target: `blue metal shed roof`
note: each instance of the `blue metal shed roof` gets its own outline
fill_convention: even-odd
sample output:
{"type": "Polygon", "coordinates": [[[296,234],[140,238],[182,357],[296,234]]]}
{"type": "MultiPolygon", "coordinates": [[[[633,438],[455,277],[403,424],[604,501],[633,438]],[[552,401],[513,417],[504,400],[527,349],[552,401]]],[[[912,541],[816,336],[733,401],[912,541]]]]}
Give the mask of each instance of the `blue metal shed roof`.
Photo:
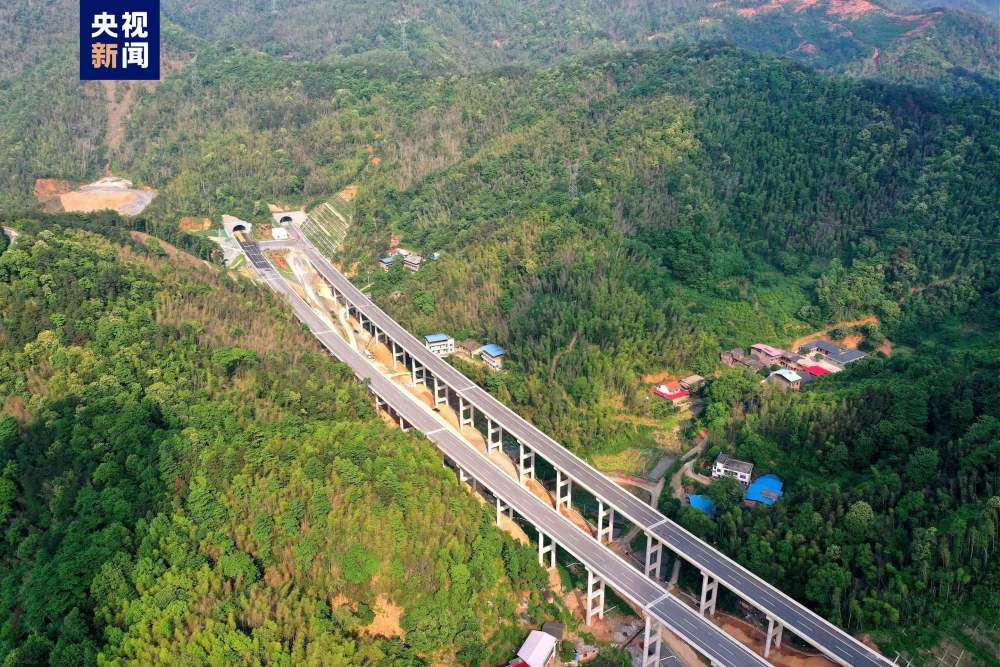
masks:
{"type": "Polygon", "coordinates": [[[433,334],[429,334],[424,337],[426,342],[431,343],[446,342],[449,338],[448,334],[441,333],[435,333],[433,334]]]}
{"type": "Polygon", "coordinates": [[[391,264],[395,262],[396,258],[396,256],[388,256],[381,258],[380,261],[383,264],[391,264]]]}
{"type": "Polygon", "coordinates": [[[499,346],[491,343],[486,345],[482,348],[482,352],[492,357],[499,357],[505,355],[505,350],[499,346]]]}
{"type": "Polygon", "coordinates": [[[689,502],[692,507],[703,512],[713,518],[715,517],[716,508],[715,503],[710,497],[702,495],[688,495],[689,502]]]}
{"type": "Polygon", "coordinates": [[[748,487],[744,497],[747,500],[763,503],[770,506],[783,496],[783,483],[781,479],[775,475],[771,474],[767,474],[760,477],[753,481],[748,487]]]}

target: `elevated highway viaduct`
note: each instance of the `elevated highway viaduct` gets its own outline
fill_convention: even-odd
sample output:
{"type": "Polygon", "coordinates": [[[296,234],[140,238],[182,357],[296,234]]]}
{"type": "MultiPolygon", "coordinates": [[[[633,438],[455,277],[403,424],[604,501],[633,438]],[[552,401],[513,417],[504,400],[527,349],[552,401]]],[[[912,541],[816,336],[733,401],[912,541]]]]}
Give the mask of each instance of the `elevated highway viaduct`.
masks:
{"type": "Polygon", "coordinates": [[[553,440],[433,353],[382,310],[314,248],[306,244],[297,244],[321,276],[329,283],[336,299],[351,311],[358,321],[379,341],[391,349],[394,367],[406,367],[414,384],[423,384],[432,391],[435,404],[455,404],[461,426],[484,423],[488,451],[502,449],[505,439],[517,442],[517,467],[519,487],[534,476],[536,457],[545,460],[555,471],[556,509],[572,504],[574,486],[591,494],[598,502],[596,543],[609,543],[616,518],[625,519],[641,529],[646,536],[645,563],[640,563],[642,576],[659,587],[664,548],[699,570],[703,576],[699,609],[702,615],[714,615],[719,584],[763,612],[769,620],[763,655],[768,656],[773,646],[780,645],[785,628],[841,665],[882,666],[894,664],[841,629],[810,610],[664,516],[553,440]]]}

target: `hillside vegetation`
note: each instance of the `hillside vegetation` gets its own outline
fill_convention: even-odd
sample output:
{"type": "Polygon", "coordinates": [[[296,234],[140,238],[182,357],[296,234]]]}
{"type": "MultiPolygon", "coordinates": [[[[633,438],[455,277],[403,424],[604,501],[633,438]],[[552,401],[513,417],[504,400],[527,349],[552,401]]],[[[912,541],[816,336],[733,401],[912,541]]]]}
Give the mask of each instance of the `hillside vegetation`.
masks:
{"type": "Polygon", "coordinates": [[[1000,71],[995,22],[965,13],[935,8],[917,12],[901,8],[894,10],[867,0],[725,0],[705,3],[699,0],[576,2],[545,0],[500,3],[472,0],[458,3],[374,1],[261,0],[257,2],[168,0],[164,4],[167,15],[196,34],[250,46],[278,56],[382,66],[402,72],[414,68],[441,72],[474,71],[514,64],[533,66],[575,56],[642,48],[657,49],[709,39],[721,39],[765,53],[786,56],[813,67],[834,71],[849,71],[869,77],[934,85],[953,91],[974,91],[995,85],[1000,71]]]}
{"type": "Polygon", "coordinates": [[[0,660],[5,665],[81,665],[104,661],[145,665],[165,659],[196,664],[420,665],[436,660],[497,664],[521,635],[513,625],[517,589],[543,587],[546,579],[532,552],[492,528],[492,519],[458,483],[426,440],[385,428],[347,368],[333,362],[283,309],[249,284],[239,283],[194,259],[171,263],[133,242],[123,247],[78,228],[95,222],[115,231],[114,218],[4,219],[25,233],[0,256],[0,397],[4,415],[0,422],[0,660]],[[399,607],[398,636],[382,638],[364,632],[375,616],[399,607]]]}

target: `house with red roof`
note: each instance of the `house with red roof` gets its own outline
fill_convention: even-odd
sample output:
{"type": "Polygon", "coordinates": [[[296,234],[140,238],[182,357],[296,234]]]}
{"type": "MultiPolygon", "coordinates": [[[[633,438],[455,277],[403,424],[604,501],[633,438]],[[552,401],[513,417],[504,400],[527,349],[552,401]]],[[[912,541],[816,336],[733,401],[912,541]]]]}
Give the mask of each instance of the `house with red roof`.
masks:
{"type": "Polygon", "coordinates": [[[654,391],[656,395],[670,401],[675,405],[679,405],[689,400],[690,392],[682,387],[678,381],[674,380],[668,380],[657,387],[654,391]]]}

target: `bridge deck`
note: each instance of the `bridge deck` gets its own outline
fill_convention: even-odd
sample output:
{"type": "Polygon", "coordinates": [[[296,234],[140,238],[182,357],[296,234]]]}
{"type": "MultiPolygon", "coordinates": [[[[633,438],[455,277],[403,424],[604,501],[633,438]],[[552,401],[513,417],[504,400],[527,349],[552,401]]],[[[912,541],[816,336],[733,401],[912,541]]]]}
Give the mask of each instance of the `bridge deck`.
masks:
{"type": "Polygon", "coordinates": [[[842,664],[857,666],[892,665],[890,661],[693,535],[621,487],[528,422],[429,350],[416,338],[378,307],[313,247],[304,251],[316,270],[360,311],[423,366],[499,425],[508,433],[568,475],[574,482],[613,507],[631,522],[660,539],[671,549],[746,600],[777,619],[787,628],[842,664]]]}
{"type": "Polygon", "coordinates": [[[339,335],[330,331],[327,325],[267,262],[263,255],[257,254],[251,262],[271,288],[288,298],[295,314],[333,355],[350,366],[357,376],[368,383],[369,388],[389,404],[411,425],[425,434],[445,456],[558,544],[621,595],[644,609],[655,619],[712,660],[724,665],[758,667],[769,664],[764,659],[722,631],[707,619],[671,595],[662,587],[644,576],[620,557],[585,533],[474,449],[441,418],[428,411],[419,400],[395,382],[387,378],[339,335]]]}

